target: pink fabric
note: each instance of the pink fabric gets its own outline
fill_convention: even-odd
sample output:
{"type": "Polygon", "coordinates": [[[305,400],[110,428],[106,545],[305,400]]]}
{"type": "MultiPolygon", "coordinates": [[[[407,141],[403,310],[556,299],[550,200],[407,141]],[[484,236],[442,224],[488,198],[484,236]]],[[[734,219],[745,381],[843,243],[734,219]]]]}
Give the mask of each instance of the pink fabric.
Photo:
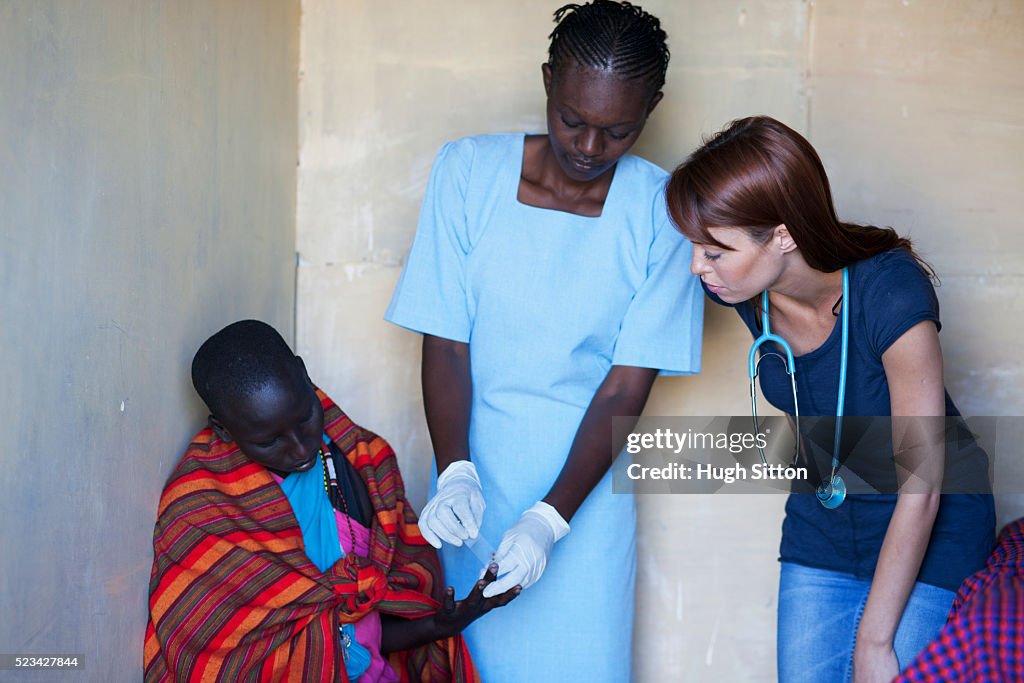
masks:
{"type": "MultiPolygon", "coordinates": [[[[369,650],[371,657],[371,662],[367,670],[358,679],[357,683],[393,683],[400,680],[397,675],[380,653],[382,630],[379,612],[373,611],[355,624],[356,640],[369,650]]],[[[368,556],[370,531],[354,519],[349,518],[340,511],[335,510],[337,526],[342,549],[346,554],[352,551],[352,540],[348,530],[350,521],[356,545],[355,551],[358,556],[368,556]]]]}
{"type": "MultiPolygon", "coordinates": [[[[400,680],[381,653],[382,629],[379,613],[374,611],[355,623],[356,640],[371,653],[370,667],[358,678],[356,683],[396,683],[400,680]]],[[[352,539],[349,533],[349,521],[355,538],[356,555],[367,557],[369,553],[370,530],[355,520],[348,517],[342,512],[335,510],[336,521],[341,547],[345,554],[352,552],[352,539]]],[[[271,471],[272,478],[280,485],[283,479],[271,471]]]]}

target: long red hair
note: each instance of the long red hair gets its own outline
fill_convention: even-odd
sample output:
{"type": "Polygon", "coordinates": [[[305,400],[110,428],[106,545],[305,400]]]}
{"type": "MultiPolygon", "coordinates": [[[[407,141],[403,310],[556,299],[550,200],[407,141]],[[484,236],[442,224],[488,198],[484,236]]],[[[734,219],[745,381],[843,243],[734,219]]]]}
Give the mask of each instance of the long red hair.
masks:
{"type": "Polygon", "coordinates": [[[673,172],[667,187],[668,210],[677,228],[693,242],[729,249],[712,237],[707,228],[732,227],[743,229],[755,240],[763,243],[769,240],[775,227],[784,223],[808,265],[819,271],[833,272],[858,261],[895,248],[904,248],[913,255],[932,278],[935,272],[913,250],[910,240],[897,234],[894,229],[840,222],[837,217],[825,169],[816,151],[804,137],[777,120],[764,115],[734,120],[722,131],[709,138],[673,172]]]}

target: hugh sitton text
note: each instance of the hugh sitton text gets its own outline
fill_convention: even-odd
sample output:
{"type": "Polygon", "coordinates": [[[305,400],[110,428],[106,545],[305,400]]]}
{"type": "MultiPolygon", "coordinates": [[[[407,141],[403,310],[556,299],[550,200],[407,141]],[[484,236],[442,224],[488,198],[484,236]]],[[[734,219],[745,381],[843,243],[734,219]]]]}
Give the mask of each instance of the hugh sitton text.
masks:
{"type": "Polygon", "coordinates": [[[673,463],[655,467],[633,463],[627,467],[627,476],[634,480],[686,480],[721,481],[727,484],[745,480],[784,480],[788,481],[801,480],[806,481],[808,476],[807,467],[789,467],[777,464],[754,464],[748,468],[739,464],[728,466],[716,466],[708,464],[695,464],[673,463]]]}

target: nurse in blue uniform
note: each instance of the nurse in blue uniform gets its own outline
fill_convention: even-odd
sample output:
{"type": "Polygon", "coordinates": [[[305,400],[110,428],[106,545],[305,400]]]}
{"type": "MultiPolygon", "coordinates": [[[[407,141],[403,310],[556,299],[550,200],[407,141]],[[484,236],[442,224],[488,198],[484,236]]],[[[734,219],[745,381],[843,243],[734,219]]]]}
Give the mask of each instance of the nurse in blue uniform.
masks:
{"type": "Polygon", "coordinates": [[[702,298],[696,277],[678,286],[691,256],[691,245],[671,226],[664,202],[665,171],[628,153],[660,99],[669,53],[657,18],[630,4],[600,0],[557,10],[548,61],[541,66],[547,101],[548,134],[483,135],[446,143],[435,159],[412,248],[385,318],[424,335],[422,377],[426,416],[440,476],[419,521],[424,536],[442,551],[446,580],[461,590],[478,579],[483,565],[464,543],[480,536],[497,545],[499,577],[488,594],[521,589],[521,597],[464,632],[483,681],[626,681],[630,679],[635,561],[635,513],[633,497],[611,491],[612,417],[640,415],[656,375],[699,372],[702,298]]]}
{"type": "MultiPolygon", "coordinates": [[[[940,631],[961,580],[983,567],[993,544],[994,512],[985,477],[986,458],[966,431],[960,446],[965,459],[950,459],[934,422],[960,415],[944,388],[938,305],[928,267],[893,229],[841,223],[836,216],[825,171],[815,151],[804,138],[773,118],[755,117],[736,121],[693,153],[672,175],[667,192],[670,213],[682,232],[694,242],[692,268],[713,302],[734,307],[756,339],[764,330],[763,309],[771,331],[789,344],[795,357],[796,396],[800,416],[892,416],[892,438],[880,455],[900,485],[898,494],[842,494],[842,486],[789,495],[782,535],[778,627],[778,672],[780,681],[889,681],[940,631]],[[942,487],[969,480],[980,467],[980,483],[969,494],[941,494],[942,487]],[[913,442],[914,448],[892,447],[913,442]],[[971,471],[958,471],[962,461],[971,471]]],[[[785,354],[782,346],[772,341],[761,347],[760,384],[765,397],[781,411],[794,415],[792,380],[783,363],[764,354],[785,354]]],[[[856,454],[833,474],[825,464],[820,481],[841,483],[856,454]]]]}

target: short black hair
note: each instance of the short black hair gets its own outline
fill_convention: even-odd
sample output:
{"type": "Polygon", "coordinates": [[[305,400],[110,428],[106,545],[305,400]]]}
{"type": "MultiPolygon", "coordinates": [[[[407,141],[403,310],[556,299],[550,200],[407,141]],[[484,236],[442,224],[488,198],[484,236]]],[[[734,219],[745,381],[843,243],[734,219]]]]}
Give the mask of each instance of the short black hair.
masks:
{"type": "Polygon", "coordinates": [[[243,320],[228,325],[205,341],[194,356],[191,368],[193,386],[214,416],[220,418],[231,403],[242,397],[249,396],[294,368],[298,360],[280,334],[268,324],[257,320],[243,320]]]}
{"type": "Polygon", "coordinates": [[[653,92],[662,89],[670,57],[666,33],[661,27],[659,19],[634,4],[610,0],[595,0],[585,4],[567,4],[555,11],[553,20],[558,24],[550,35],[549,57],[548,62],[554,72],[568,58],[580,65],[610,71],[627,79],[646,80],[653,92]]]}

